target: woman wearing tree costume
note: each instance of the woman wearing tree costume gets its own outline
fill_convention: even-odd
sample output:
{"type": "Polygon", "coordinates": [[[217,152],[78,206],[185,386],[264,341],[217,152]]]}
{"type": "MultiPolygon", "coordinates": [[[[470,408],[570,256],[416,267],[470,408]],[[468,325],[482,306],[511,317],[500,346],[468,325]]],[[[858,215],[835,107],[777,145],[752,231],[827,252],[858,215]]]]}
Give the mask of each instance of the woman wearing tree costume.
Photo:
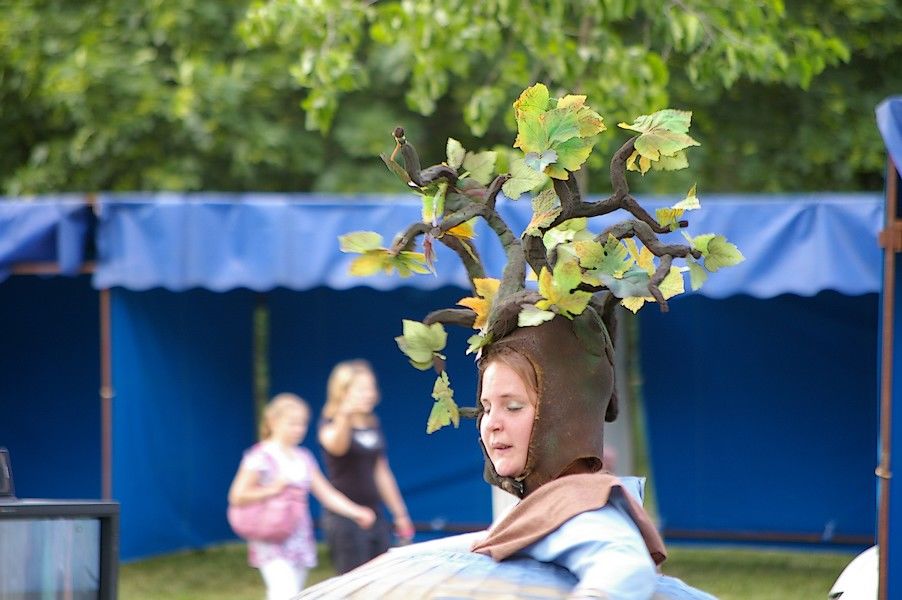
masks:
{"type": "Polygon", "coordinates": [[[586,104],[585,96],[551,98],[545,85],[537,84],[525,90],[513,105],[519,131],[514,146],[526,155],[511,161],[510,173],[493,176],[495,153],[469,153],[450,138],[446,163],[421,169],[418,156],[400,128],[395,130],[396,152],[382,159],[407,185],[423,197],[423,221],[412,225],[388,248],[382,248],[380,234],[359,231],[341,237],[342,250],[361,254],[350,267],[354,274],[431,272],[433,264],[432,245],[437,241],[453,249],[465,264],[474,294],[457,303],[463,308],[437,310],[420,322],[404,321],[403,335],[395,339],[414,367],[438,372],[427,433],[459,421],[460,415],[477,417],[486,481],[522,499],[487,531],[395,549],[348,574],[311,588],[302,598],[484,598],[528,596],[538,598],[707,598],[711,597],[655,570],[666,557],[663,542],[628,483],[603,470],[603,426],[618,416],[614,388],[614,311],[619,302],[634,312],[648,301],[667,311],[667,299],[684,291],[684,271],[689,271],[691,286],[697,290],[709,273],[743,260],[738,250],[718,234],[683,235],[689,244],[665,243],[657,237],[689,227],[683,213],[699,208],[694,186],[683,200],[650,216],[630,194],[625,172],[686,168],[686,149],[699,144],[687,134],[692,113],[667,109],[619,126],[637,132],[611,159],[612,194],[603,200],[584,202],[573,175],[589,157],[598,134],[605,130],[602,118],[586,104]],[[444,323],[475,328],[467,353],[477,353],[479,370],[477,407],[469,409],[456,406],[442,353],[446,339],[444,323]],[[501,241],[508,259],[500,280],[487,277],[472,242],[472,220],[480,216],[501,241]],[[513,200],[532,191],[533,218],[521,236],[516,236],[494,208],[500,191],[513,200]],[[587,230],[588,219],[623,209],[634,217],[594,234],[587,230]],[[539,279],[535,290],[526,286],[527,265],[539,279]],[[414,247],[423,235],[423,253],[414,247]]]}

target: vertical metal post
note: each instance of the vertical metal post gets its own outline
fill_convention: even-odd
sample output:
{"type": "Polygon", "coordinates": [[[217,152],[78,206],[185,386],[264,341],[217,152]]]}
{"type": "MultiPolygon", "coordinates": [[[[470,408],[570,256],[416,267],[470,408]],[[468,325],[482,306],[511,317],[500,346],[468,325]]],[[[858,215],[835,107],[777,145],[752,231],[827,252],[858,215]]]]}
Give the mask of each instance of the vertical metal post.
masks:
{"type": "Polygon", "coordinates": [[[103,289],[99,291],[100,309],[100,347],[101,381],[100,393],[101,405],[101,462],[102,484],[102,499],[107,500],[112,499],[112,405],[113,395],[111,365],[111,328],[110,289],[103,289]]]}
{"type": "Polygon", "coordinates": [[[880,478],[878,522],[879,579],[878,588],[878,597],[882,600],[888,599],[888,581],[890,548],[889,523],[891,464],[893,349],[894,313],[895,256],[902,248],[902,233],[897,222],[897,172],[892,159],[888,157],[887,164],[886,203],[886,228],[879,239],[884,249],[884,272],[881,335],[882,339],[881,352],[880,446],[880,462],[875,474],[880,478]]]}

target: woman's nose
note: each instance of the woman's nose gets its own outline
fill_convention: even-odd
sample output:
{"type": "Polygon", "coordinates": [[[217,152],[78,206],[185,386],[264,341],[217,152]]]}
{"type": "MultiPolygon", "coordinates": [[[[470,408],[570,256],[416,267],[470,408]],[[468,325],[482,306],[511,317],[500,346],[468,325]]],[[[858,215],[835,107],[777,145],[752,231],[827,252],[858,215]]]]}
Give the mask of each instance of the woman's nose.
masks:
{"type": "Polygon", "coordinates": [[[486,414],[483,418],[487,420],[486,428],[491,431],[495,431],[501,429],[501,420],[496,417],[494,411],[486,414]]]}

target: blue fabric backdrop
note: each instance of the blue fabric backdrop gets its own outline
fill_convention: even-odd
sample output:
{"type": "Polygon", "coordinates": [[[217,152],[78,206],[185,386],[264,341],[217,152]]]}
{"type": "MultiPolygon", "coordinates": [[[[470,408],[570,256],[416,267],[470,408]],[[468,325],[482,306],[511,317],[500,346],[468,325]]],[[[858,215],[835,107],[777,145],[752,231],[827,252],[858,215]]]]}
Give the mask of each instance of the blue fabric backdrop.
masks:
{"type": "MultiPolygon", "coordinates": [[[[113,286],[114,496],[123,503],[122,558],[127,559],[233,539],[224,519],[225,494],[243,449],[254,441],[251,383],[251,315],[258,296],[247,289],[270,290],[272,389],[297,391],[321,407],[328,371],[335,361],[360,355],[374,362],[385,396],[380,410],[389,438],[389,456],[415,520],[457,523],[487,522],[489,505],[472,423],[428,436],[423,432],[433,378],[410,368],[393,343],[402,318],[421,319],[430,309],[452,305],[462,296],[465,277],[454,255],[440,253],[438,277],[349,279],[344,272],[352,257],[338,252],[334,236],[355,229],[373,229],[389,237],[419,215],[411,199],[398,199],[204,195],[183,197],[105,196],[97,233],[98,261],[94,287],[113,286]],[[323,245],[317,252],[302,253],[296,242],[302,238],[323,245]],[[399,410],[420,403],[423,410],[399,410]]],[[[880,286],[880,254],[875,243],[883,204],[876,195],[707,199],[690,232],[721,231],[741,247],[748,261],[712,277],[704,293],[673,301],[671,313],[660,316],[652,306],[641,311],[651,451],[658,497],[666,527],[866,535],[873,530],[874,398],[876,327],[872,295],[880,286]],[[688,346],[681,376],[659,369],[658,348],[688,346]],[[808,365],[822,351],[846,364],[812,382],[808,365]],[[833,462],[836,480],[853,482],[858,492],[837,495],[826,479],[823,456],[833,462]],[[734,490],[752,485],[742,469],[775,485],[745,497],[734,490]],[[855,394],[861,410],[841,419],[855,394]],[[765,412],[777,406],[786,410],[769,421],[765,412]],[[723,459],[727,442],[736,446],[730,461],[723,459]],[[761,372],[768,394],[749,375],[761,372]],[[840,308],[850,311],[845,324],[834,316],[840,308]],[[826,289],[843,293],[802,299],[826,289]],[[723,347],[745,353],[738,363],[723,347]],[[743,442],[748,436],[756,446],[754,455],[743,442]],[[673,388],[687,391],[674,403],[673,388]],[[816,390],[820,404],[813,404],[809,389],[816,390]]],[[[15,277],[0,285],[0,316],[7,321],[2,344],[0,444],[10,445],[22,495],[91,496],[99,495],[99,445],[97,300],[84,279],[15,277]],[[54,436],[34,436],[29,424],[47,414],[54,436]],[[85,403],[68,403],[76,393],[85,403]]],[[[448,352],[458,401],[472,405],[474,383],[461,332],[454,332],[448,352]]],[[[485,233],[478,242],[491,272],[500,272],[500,247],[485,233]]],[[[525,202],[501,207],[515,229],[523,228],[528,216],[525,202]]]]}
{"type": "Polygon", "coordinates": [[[98,297],[86,275],[77,278],[16,276],[0,285],[0,446],[6,446],[10,452],[17,496],[43,498],[98,498],[101,494],[100,446],[101,442],[99,390],[100,382],[98,325],[99,321],[98,297]]]}
{"type": "Polygon", "coordinates": [[[253,295],[245,290],[221,294],[200,290],[177,294],[161,290],[139,293],[117,289],[112,294],[113,328],[113,381],[116,395],[113,424],[113,497],[121,502],[121,557],[126,559],[191,547],[201,547],[212,542],[233,538],[225,519],[227,490],[243,451],[255,439],[252,392],[251,345],[253,295]]]}
{"type": "Polygon", "coordinates": [[[874,467],[877,438],[877,294],[851,297],[827,291],[810,298],[786,295],[763,301],[743,296],[714,301],[699,296],[673,300],[669,314],[643,310],[640,320],[644,401],[654,481],[662,527],[678,538],[678,531],[782,533],[820,536],[823,540],[865,543],[874,536],[876,511],[874,467]]]}

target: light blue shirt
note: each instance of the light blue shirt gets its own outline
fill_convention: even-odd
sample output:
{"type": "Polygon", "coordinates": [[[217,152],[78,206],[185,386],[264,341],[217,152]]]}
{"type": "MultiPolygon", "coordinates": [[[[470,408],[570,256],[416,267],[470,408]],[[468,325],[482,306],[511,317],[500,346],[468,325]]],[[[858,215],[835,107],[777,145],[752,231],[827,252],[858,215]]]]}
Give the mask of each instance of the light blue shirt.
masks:
{"type": "Polygon", "coordinates": [[[539,561],[555,563],[566,568],[578,578],[579,583],[573,591],[574,596],[597,596],[622,600],[647,600],[653,596],[658,576],[654,564],[639,530],[629,515],[621,489],[613,488],[608,504],[601,508],[574,516],[551,534],[518,552],[516,556],[528,556],[539,561]]]}

